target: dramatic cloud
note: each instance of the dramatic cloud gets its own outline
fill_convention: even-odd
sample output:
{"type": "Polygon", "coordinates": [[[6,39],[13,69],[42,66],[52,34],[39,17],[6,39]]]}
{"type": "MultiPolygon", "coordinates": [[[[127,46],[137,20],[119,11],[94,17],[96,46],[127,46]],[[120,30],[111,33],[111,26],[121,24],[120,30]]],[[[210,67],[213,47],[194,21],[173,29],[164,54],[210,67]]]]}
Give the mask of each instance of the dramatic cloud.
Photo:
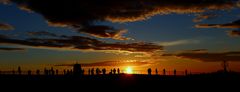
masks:
{"type": "Polygon", "coordinates": [[[194,27],[199,28],[240,28],[240,20],[238,20],[231,23],[221,24],[199,24],[194,27]]]}
{"type": "MultiPolygon", "coordinates": [[[[141,66],[153,64],[154,63],[148,62],[133,61],[129,62],[130,61],[103,61],[105,62],[90,63],[85,64],[87,63],[80,64],[84,67],[114,67],[129,66],[141,66]]],[[[58,64],[60,65],[55,65],[58,66],[72,66],[75,64],[58,64]]]]}
{"type": "Polygon", "coordinates": [[[160,14],[165,14],[176,13],[180,14],[189,13],[201,13],[210,10],[227,9],[231,9],[237,5],[231,0],[50,0],[46,1],[40,0],[8,0],[17,4],[22,9],[38,13],[44,16],[47,20],[50,25],[65,27],[70,27],[75,29],[79,32],[89,34],[93,36],[105,38],[110,38],[122,40],[126,40],[129,39],[121,36],[125,31],[106,26],[97,26],[96,23],[104,21],[117,22],[131,22],[145,20],[153,16],[160,14]]]}
{"type": "Polygon", "coordinates": [[[165,56],[176,56],[182,58],[197,60],[205,62],[217,62],[228,61],[232,61],[239,62],[240,60],[240,52],[232,52],[216,53],[200,52],[182,52],[184,53],[173,54],[169,54],[165,56]]]}
{"type": "Polygon", "coordinates": [[[14,30],[14,27],[12,25],[4,23],[0,23],[0,30],[14,30]]]}
{"type": "Polygon", "coordinates": [[[133,52],[148,53],[153,53],[156,51],[160,51],[164,48],[162,46],[156,45],[152,43],[146,43],[142,42],[136,43],[108,43],[85,37],[77,36],[70,36],[72,37],[65,36],[65,38],[49,39],[40,39],[36,38],[24,39],[25,40],[19,39],[12,39],[4,37],[0,37],[0,44],[13,44],[29,46],[35,47],[52,48],[61,48],[65,49],[82,50],[95,50],[102,51],[106,50],[121,51],[133,52]]]}
{"type": "Polygon", "coordinates": [[[193,19],[193,22],[200,22],[206,19],[210,19],[218,17],[220,15],[214,14],[198,14],[196,18],[193,19]]]}
{"type": "Polygon", "coordinates": [[[230,31],[227,31],[228,35],[232,37],[240,37],[240,30],[234,30],[230,31]]]}
{"type": "Polygon", "coordinates": [[[176,41],[162,42],[158,42],[159,45],[166,46],[175,46],[179,45],[192,44],[197,44],[201,42],[198,40],[178,40],[176,41]]]}
{"type": "Polygon", "coordinates": [[[0,47],[0,51],[22,51],[26,49],[23,48],[10,48],[4,47],[0,47]]]}

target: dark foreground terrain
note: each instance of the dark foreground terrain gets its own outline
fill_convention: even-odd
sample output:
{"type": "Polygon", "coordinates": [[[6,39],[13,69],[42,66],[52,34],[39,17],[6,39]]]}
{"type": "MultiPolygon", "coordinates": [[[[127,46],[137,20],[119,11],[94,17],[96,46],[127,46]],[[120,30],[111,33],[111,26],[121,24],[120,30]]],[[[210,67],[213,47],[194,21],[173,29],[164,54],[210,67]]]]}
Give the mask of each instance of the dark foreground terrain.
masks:
{"type": "Polygon", "coordinates": [[[16,88],[14,87],[29,88],[42,89],[46,88],[47,89],[51,88],[58,89],[65,89],[63,88],[72,89],[84,89],[91,90],[100,89],[104,90],[111,89],[120,89],[118,90],[127,89],[153,89],[166,90],[166,86],[169,90],[175,90],[175,88],[179,88],[182,90],[187,90],[190,88],[195,88],[199,89],[212,88],[220,90],[223,89],[231,89],[231,90],[240,88],[239,87],[240,79],[240,74],[232,72],[233,73],[222,73],[200,74],[196,75],[178,76],[174,76],[152,75],[130,75],[126,74],[114,75],[99,75],[89,76],[85,75],[85,76],[62,75],[56,75],[52,76],[52,75],[47,76],[43,75],[0,75],[0,83],[3,88],[6,87],[11,87],[16,88]]]}

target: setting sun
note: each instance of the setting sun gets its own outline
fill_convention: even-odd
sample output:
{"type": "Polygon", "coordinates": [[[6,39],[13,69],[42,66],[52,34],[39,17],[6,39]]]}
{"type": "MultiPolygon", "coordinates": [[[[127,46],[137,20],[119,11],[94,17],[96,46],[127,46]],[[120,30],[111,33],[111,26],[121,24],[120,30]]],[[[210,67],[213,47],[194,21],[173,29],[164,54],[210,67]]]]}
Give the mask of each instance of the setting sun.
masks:
{"type": "Polygon", "coordinates": [[[132,74],[133,72],[132,67],[127,67],[126,70],[127,75],[128,74],[132,74]]]}

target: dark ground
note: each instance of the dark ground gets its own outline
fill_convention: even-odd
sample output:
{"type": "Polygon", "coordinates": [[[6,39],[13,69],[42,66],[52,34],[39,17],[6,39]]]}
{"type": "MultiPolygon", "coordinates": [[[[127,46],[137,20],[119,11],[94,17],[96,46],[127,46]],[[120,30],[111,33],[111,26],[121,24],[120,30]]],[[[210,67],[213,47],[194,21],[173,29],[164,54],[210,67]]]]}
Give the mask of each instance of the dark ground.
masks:
{"type": "Polygon", "coordinates": [[[226,89],[230,88],[231,90],[237,88],[239,91],[240,87],[240,73],[236,73],[233,72],[229,73],[222,73],[200,74],[196,75],[178,76],[172,76],[150,75],[129,75],[125,74],[115,75],[83,76],[61,75],[56,76],[50,75],[47,76],[41,75],[0,75],[0,81],[1,87],[11,87],[15,88],[16,87],[26,88],[45,89],[43,88],[49,89],[57,87],[56,89],[62,89],[66,88],[75,89],[84,89],[93,90],[98,89],[102,90],[113,89],[150,89],[148,90],[155,89],[162,90],[169,87],[171,88],[167,90],[174,90],[175,88],[179,88],[182,90],[187,90],[190,88],[202,89],[207,88],[222,89],[226,89]]]}

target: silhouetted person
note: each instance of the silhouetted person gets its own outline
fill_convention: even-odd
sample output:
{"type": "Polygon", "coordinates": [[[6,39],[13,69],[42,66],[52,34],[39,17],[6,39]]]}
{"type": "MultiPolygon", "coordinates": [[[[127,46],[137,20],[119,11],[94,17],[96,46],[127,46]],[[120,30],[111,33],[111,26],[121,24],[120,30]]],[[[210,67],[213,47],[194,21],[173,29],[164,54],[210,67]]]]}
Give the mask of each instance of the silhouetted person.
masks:
{"type": "Polygon", "coordinates": [[[67,71],[67,75],[70,75],[70,71],[68,69],[67,71]]]}
{"type": "Polygon", "coordinates": [[[112,68],[111,71],[108,73],[110,74],[114,73],[113,72],[112,68]]]}
{"type": "Polygon", "coordinates": [[[98,68],[96,68],[96,74],[99,75],[100,73],[100,69],[98,68]]]}
{"type": "Polygon", "coordinates": [[[166,71],[167,70],[163,69],[163,75],[166,75],[166,71]]]}
{"type": "Polygon", "coordinates": [[[91,75],[94,75],[94,68],[92,68],[91,71],[91,75]]]}
{"type": "Polygon", "coordinates": [[[91,69],[88,69],[88,75],[91,75],[91,69]]]}
{"type": "Polygon", "coordinates": [[[113,72],[113,74],[116,74],[116,69],[114,67],[113,72]]]}
{"type": "Polygon", "coordinates": [[[53,67],[51,67],[50,74],[50,75],[54,75],[54,71],[53,67]]]}
{"type": "Polygon", "coordinates": [[[65,76],[66,74],[66,70],[64,68],[63,73],[65,76]]]}
{"type": "Polygon", "coordinates": [[[58,75],[58,69],[56,69],[56,75],[58,75]]]}
{"type": "Polygon", "coordinates": [[[156,67],[155,71],[156,75],[158,75],[158,71],[156,67]]]}
{"type": "Polygon", "coordinates": [[[84,75],[85,70],[83,68],[82,71],[81,75],[84,75]]]}
{"type": "Polygon", "coordinates": [[[71,68],[70,73],[71,74],[73,74],[73,70],[71,68]]]}
{"type": "Polygon", "coordinates": [[[39,75],[40,75],[40,71],[41,70],[37,69],[36,74],[39,75]]]}
{"type": "Polygon", "coordinates": [[[28,70],[28,75],[31,75],[31,70],[28,70]]]}
{"type": "Polygon", "coordinates": [[[176,69],[174,69],[174,76],[176,76],[176,69]]]}
{"type": "Polygon", "coordinates": [[[117,72],[119,75],[120,73],[120,69],[118,67],[117,72]]]}
{"type": "Polygon", "coordinates": [[[18,74],[21,75],[21,71],[22,73],[21,68],[19,65],[18,70],[18,74]]]}
{"type": "Polygon", "coordinates": [[[103,75],[106,75],[106,69],[104,69],[106,68],[102,69],[103,75]]]}
{"type": "Polygon", "coordinates": [[[12,70],[12,74],[15,75],[15,70],[12,70]]]}
{"type": "Polygon", "coordinates": [[[186,68],[185,73],[185,75],[188,75],[188,72],[186,68]]]}
{"type": "Polygon", "coordinates": [[[148,75],[151,75],[152,70],[150,69],[152,68],[148,68],[148,75]]]}
{"type": "Polygon", "coordinates": [[[45,67],[44,70],[44,75],[48,75],[48,71],[45,67]]]}

